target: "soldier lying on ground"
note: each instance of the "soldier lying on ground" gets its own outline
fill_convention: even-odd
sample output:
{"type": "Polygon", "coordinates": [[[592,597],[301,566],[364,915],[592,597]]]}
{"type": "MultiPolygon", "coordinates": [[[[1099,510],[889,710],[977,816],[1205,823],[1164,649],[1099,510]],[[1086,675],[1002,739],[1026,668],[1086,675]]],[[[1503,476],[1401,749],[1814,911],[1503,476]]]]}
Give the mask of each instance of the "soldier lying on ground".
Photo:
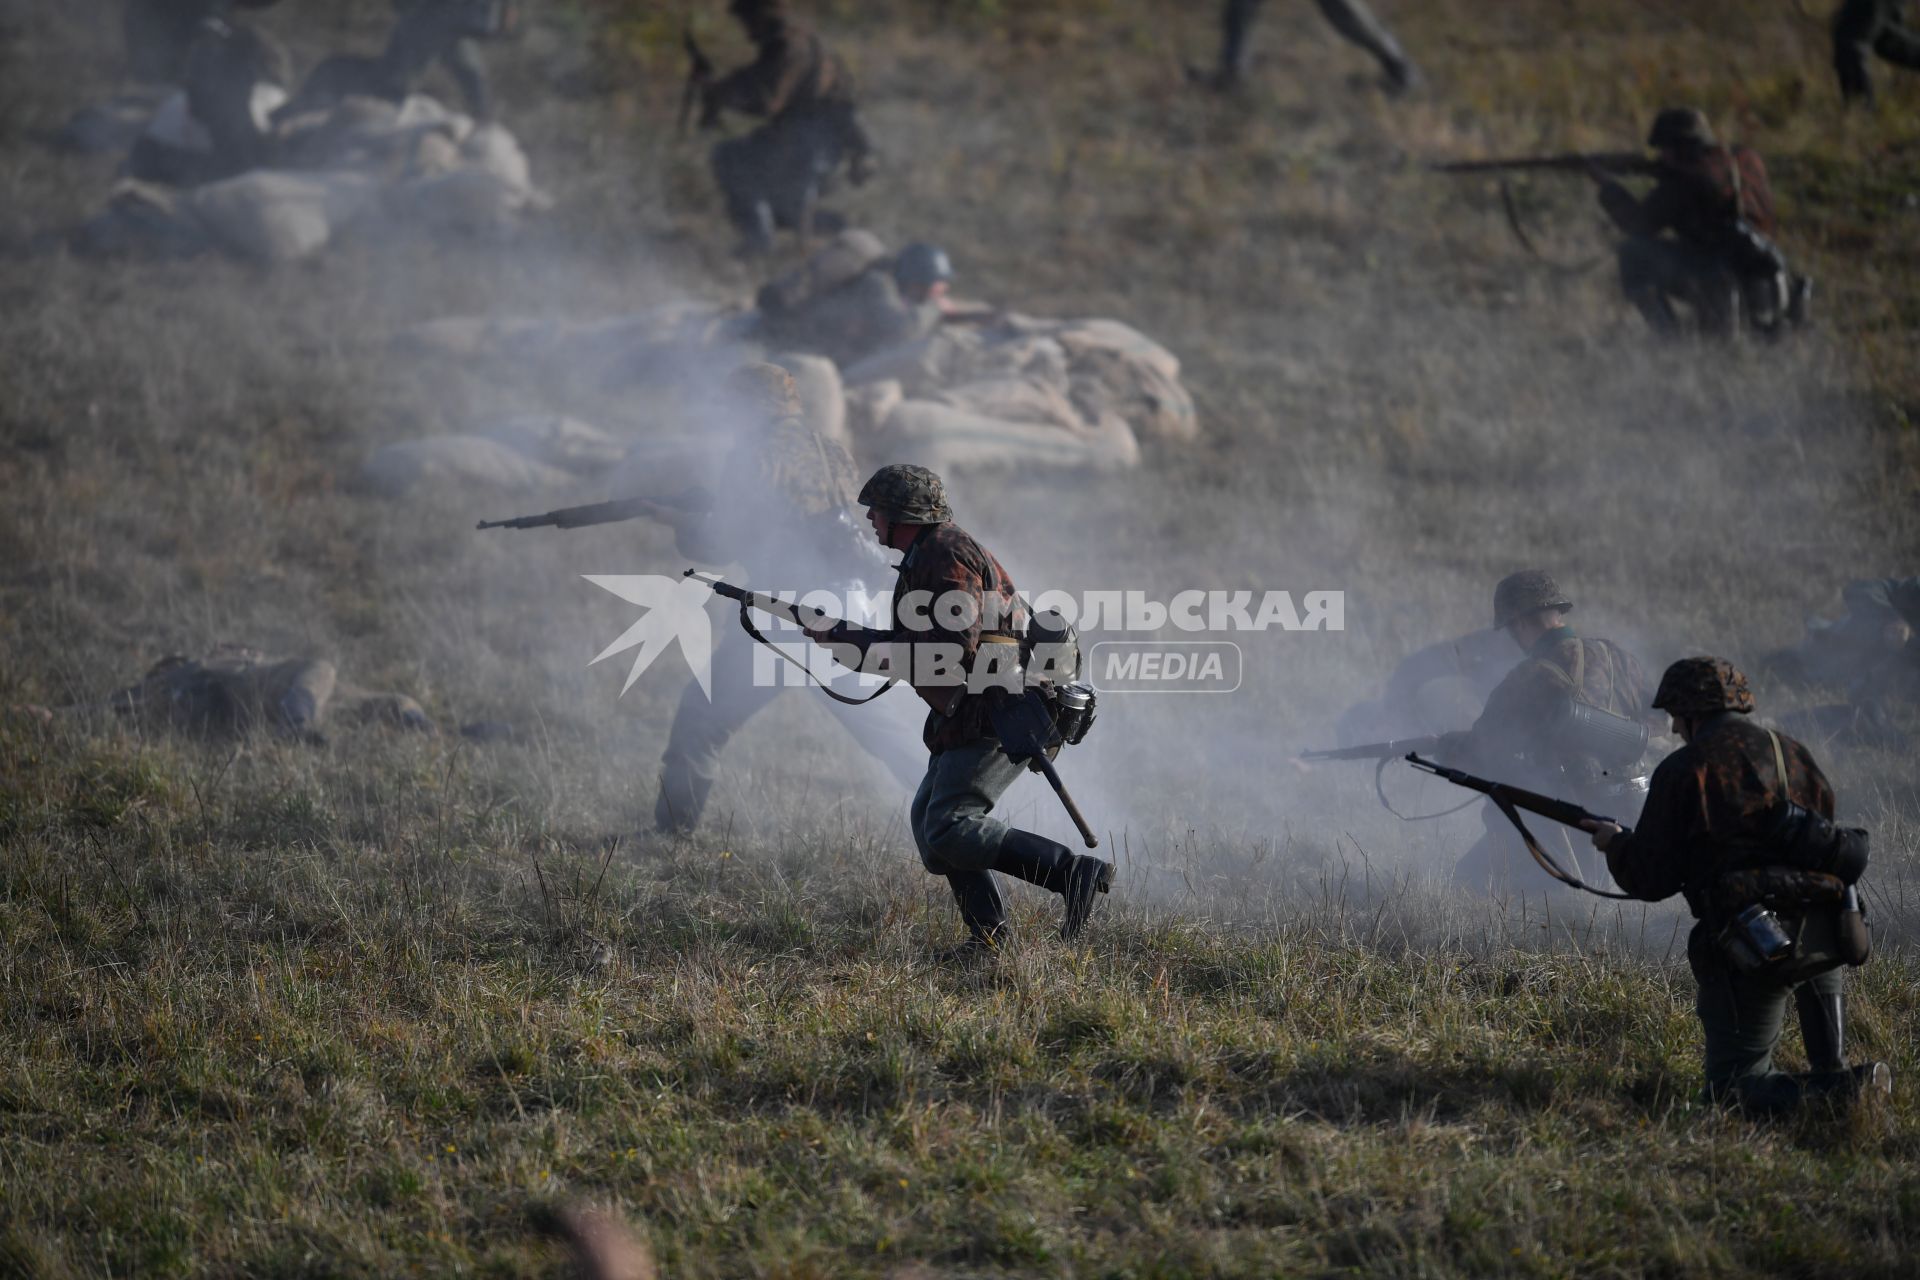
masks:
{"type": "Polygon", "coordinates": [[[806,240],[817,230],[834,230],[817,205],[843,163],[856,186],[867,179],[875,162],[872,144],[857,116],[851,75],[814,32],[791,15],[785,0],[732,0],[729,7],[758,51],[753,62],[703,86],[702,128],[716,127],[727,110],[766,121],[745,136],[717,143],[711,154],[711,167],[745,254],[769,252],[777,228],[795,229],[806,240]]]}
{"type": "MultiPolygon", "coordinates": [[[[1433,753],[1441,762],[1526,788],[1567,798],[1595,812],[1633,817],[1645,782],[1641,765],[1645,736],[1633,743],[1634,722],[1646,720],[1643,670],[1637,658],[1615,642],[1578,636],[1564,617],[1574,607],[1546,572],[1531,569],[1510,575],[1496,586],[1493,627],[1504,631],[1526,655],[1497,685],[1471,730],[1442,735],[1433,753]],[[1607,729],[1619,729],[1617,743],[1607,735],[1607,729]]],[[[1484,833],[1454,869],[1457,883],[1478,891],[1504,892],[1513,888],[1523,849],[1501,813],[1490,803],[1483,807],[1484,833]]]]}
{"type": "Polygon", "coordinates": [[[199,660],[175,654],[160,660],[136,683],[110,695],[104,708],[144,728],[213,736],[231,736],[264,729],[311,741],[323,741],[321,730],[329,717],[431,733],[435,727],[417,702],[403,694],[371,692],[340,680],[333,663],[313,658],[272,659],[246,646],[224,643],[199,660]]]}
{"type": "Polygon", "coordinates": [[[1774,676],[1844,686],[1846,702],[1801,709],[1781,719],[1797,731],[1870,745],[1904,748],[1908,736],[1893,722],[1897,711],[1920,700],[1920,577],[1853,580],[1842,591],[1845,613],[1838,620],[1809,619],[1806,635],[1799,647],[1766,655],[1766,666],[1774,676]]]}
{"type": "Polygon", "coordinates": [[[1674,334],[1682,328],[1673,304],[1685,304],[1697,331],[1713,336],[1730,337],[1741,325],[1768,334],[1805,321],[1811,286],[1806,277],[1792,274],[1772,239],[1775,229],[1773,199],[1764,162],[1754,150],[1718,144],[1703,113],[1690,108],[1671,108],[1656,116],[1646,144],[1658,152],[1656,185],[1645,198],[1637,198],[1602,168],[1592,168],[1601,207],[1627,237],[1618,254],[1621,289],[1657,333],[1674,334]]]}
{"type": "Polygon", "coordinates": [[[847,230],[797,268],[762,287],[756,296],[757,320],[747,335],[775,349],[824,355],[843,368],[888,349],[929,336],[947,315],[946,299],[954,273],[948,255],[937,246],[921,242],[908,245],[896,255],[888,255],[878,238],[865,230],[847,230]]]}
{"type": "MultiPolygon", "coordinates": [[[[1389,93],[1399,94],[1418,84],[1419,74],[1394,37],[1361,0],[1315,0],[1325,18],[1341,36],[1372,55],[1380,65],[1389,93]]],[[[1219,90],[1231,89],[1241,83],[1250,61],[1248,39],[1254,20],[1263,0],[1225,0],[1221,14],[1222,46],[1218,64],[1212,72],[1189,71],[1195,81],[1219,90]]]]}
{"type": "MultiPolygon", "coordinates": [[[[1785,1112],[1819,1096],[1852,1100],[1868,1090],[1890,1092],[1892,1074],[1884,1063],[1845,1067],[1842,973],[1837,965],[1805,980],[1791,982],[1754,967],[1725,940],[1729,924],[1755,901],[1739,890],[1760,882],[1743,872],[1800,865],[1784,836],[1787,803],[1830,823],[1836,807],[1833,788],[1803,744],[1750,722],[1754,701],[1744,675],[1723,659],[1702,656],[1675,662],[1665,673],[1651,705],[1671,715],[1674,732],[1687,744],[1659,764],[1639,820],[1630,832],[1613,823],[1585,823],[1620,888],[1637,898],[1655,902],[1681,892],[1698,922],[1688,937],[1688,958],[1697,983],[1696,1008],[1705,1038],[1706,1097],[1762,1112],[1785,1112]],[[1793,1075],[1776,1070],[1773,1061],[1789,996],[1797,1006],[1810,1072],[1793,1075]]],[[[1795,934],[1800,920],[1782,907],[1784,933],[1795,934]]]]}

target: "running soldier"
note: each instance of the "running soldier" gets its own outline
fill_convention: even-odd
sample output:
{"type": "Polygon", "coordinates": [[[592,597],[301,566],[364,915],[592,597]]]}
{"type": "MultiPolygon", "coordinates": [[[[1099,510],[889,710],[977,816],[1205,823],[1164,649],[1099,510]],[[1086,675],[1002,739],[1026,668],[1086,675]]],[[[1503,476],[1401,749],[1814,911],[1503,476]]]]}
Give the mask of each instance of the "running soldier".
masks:
{"type": "MultiPolygon", "coordinates": [[[[1315,0],[1324,17],[1343,38],[1372,55],[1379,64],[1389,93],[1401,95],[1419,82],[1419,73],[1389,30],[1374,15],[1363,0],[1315,0]]],[[[1214,89],[1228,90],[1241,84],[1249,63],[1248,37],[1262,0],[1225,0],[1221,14],[1222,44],[1218,65],[1211,73],[1192,71],[1193,79],[1214,89]]]]}
{"type": "Polygon", "coordinates": [[[1024,605],[1000,562],[954,522],[941,479],[925,467],[897,464],[882,467],[867,481],[858,498],[881,546],[903,553],[893,594],[894,625],[876,630],[843,622],[809,633],[848,666],[861,666],[875,645],[891,645],[896,664],[930,708],[922,738],[931,756],[910,810],[910,824],[924,868],[947,879],[970,937],[964,954],[987,954],[1007,936],[1007,915],[993,871],[1015,877],[1061,895],[1064,905],[1061,937],[1071,940],[1085,927],[1097,895],[1110,890],[1114,865],[1031,832],[1012,828],[990,816],[991,809],[1027,766],[1009,757],[991,723],[990,700],[1007,692],[995,686],[970,691],[967,680],[984,645],[1017,644],[1024,625],[1024,605]],[[964,598],[971,608],[948,613],[943,601],[964,598]]]}
{"type": "Polygon", "coordinates": [[[1875,104],[1875,94],[1869,67],[1871,57],[1876,55],[1893,66],[1920,71],[1920,33],[1905,21],[1906,0],[1845,0],[1835,15],[1832,27],[1833,61],[1844,103],[1862,102],[1871,110],[1875,104]]]}
{"type": "Polygon", "coordinates": [[[1806,747],[1793,739],[1751,723],[1754,700],[1744,675],[1725,660],[1703,656],[1676,661],[1665,673],[1651,705],[1670,714],[1674,731],[1686,744],[1657,766],[1643,812],[1631,832],[1614,823],[1585,823],[1619,887],[1636,898],[1654,902],[1681,893],[1698,922],[1689,935],[1688,956],[1697,983],[1696,1008],[1705,1038],[1706,1096],[1762,1112],[1787,1111],[1814,1097],[1855,1098],[1867,1091],[1890,1092],[1891,1072],[1883,1062],[1846,1069],[1842,977],[1839,967],[1792,985],[1737,966],[1717,939],[1734,914],[1750,904],[1739,899],[1740,872],[1785,861],[1778,834],[1787,802],[1830,822],[1836,809],[1833,789],[1806,747]],[[1790,996],[1797,1008],[1810,1072],[1791,1075],[1774,1069],[1773,1058],[1790,996]]]}

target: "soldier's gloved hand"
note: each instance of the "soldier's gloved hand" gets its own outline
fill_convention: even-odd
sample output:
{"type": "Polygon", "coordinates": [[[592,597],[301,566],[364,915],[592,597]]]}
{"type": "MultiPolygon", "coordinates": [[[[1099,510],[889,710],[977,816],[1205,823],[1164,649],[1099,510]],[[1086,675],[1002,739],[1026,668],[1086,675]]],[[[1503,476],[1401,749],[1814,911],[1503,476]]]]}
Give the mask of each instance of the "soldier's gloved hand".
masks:
{"type": "Polygon", "coordinates": [[[1616,823],[1604,820],[1589,820],[1579,823],[1581,829],[1590,833],[1596,848],[1604,853],[1611,842],[1623,832],[1624,828],[1616,823]]]}

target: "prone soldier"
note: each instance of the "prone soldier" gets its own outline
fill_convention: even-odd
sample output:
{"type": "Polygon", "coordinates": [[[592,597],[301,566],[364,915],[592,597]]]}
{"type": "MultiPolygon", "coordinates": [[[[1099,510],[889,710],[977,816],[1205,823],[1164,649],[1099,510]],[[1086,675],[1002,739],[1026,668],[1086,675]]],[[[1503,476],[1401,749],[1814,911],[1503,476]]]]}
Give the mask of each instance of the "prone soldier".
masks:
{"type": "Polygon", "coordinates": [[[844,368],[881,351],[930,336],[943,321],[953,269],[946,251],[935,245],[916,241],[889,257],[870,232],[845,231],[801,269],[763,287],[756,298],[760,322],[755,334],[774,348],[822,354],[844,368]],[[863,264],[851,271],[831,269],[835,258],[863,264]]]}
{"type": "Polygon", "coordinates": [[[1834,829],[1835,792],[1803,744],[1750,722],[1754,700],[1744,675],[1725,660],[1703,656],[1679,660],[1666,670],[1651,705],[1671,716],[1674,731],[1686,744],[1656,767],[1644,809],[1632,830],[1598,820],[1584,823],[1619,886],[1633,897],[1655,902],[1680,892],[1698,922],[1689,935],[1688,957],[1697,984],[1696,1009],[1705,1037],[1706,1096],[1762,1112],[1786,1111],[1813,1097],[1852,1099],[1867,1091],[1890,1091],[1891,1073],[1883,1062],[1846,1068],[1841,964],[1865,961],[1864,924],[1854,943],[1839,942],[1832,966],[1798,981],[1791,970],[1769,970],[1766,952],[1780,940],[1754,942],[1763,921],[1754,906],[1786,916],[1773,918],[1782,934],[1808,938],[1803,919],[1842,912],[1865,862],[1864,834],[1834,829]],[[1805,1075],[1776,1071],[1773,1058],[1790,996],[1796,1005],[1810,1069],[1805,1075]],[[1850,833],[1859,837],[1858,855],[1827,852],[1850,833]]]}
{"type": "MultiPolygon", "coordinates": [[[[1506,779],[1534,790],[1564,794],[1595,812],[1632,815],[1645,784],[1640,765],[1645,750],[1644,677],[1640,661],[1616,642],[1579,636],[1565,619],[1574,606],[1545,571],[1526,569],[1499,581],[1493,599],[1493,627],[1504,631],[1526,655],[1495,687],[1471,729],[1442,735],[1432,750],[1446,764],[1506,779]]],[[[1488,804],[1484,812],[1485,832],[1457,864],[1455,879],[1477,890],[1502,889],[1510,884],[1517,843],[1497,809],[1488,804]]]]}
{"type": "Polygon", "coordinates": [[[876,159],[871,142],[857,116],[852,78],[842,62],[828,51],[818,35],[791,15],[785,0],[731,0],[729,8],[757,49],[755,61],[701,86],[702,128],[716,126],[727,110],[765,121],[743,137],[727,139],[713,147],[710,164],[745,253],[770,251],[776,228],[794,229],[805,239],[825,223],[817,206],[843,163],[856,186],[869,177],[876,159]]]}
{"type": "Polygon", "coordinates": [[[1598,165],[1591,169],[1603,210],[1627,238],[1617,252],[1621,290],[1657,332],[1671,335],[1681,328],[1674,301],[1687,305],[1700,332],[1730,337],[1741,323],[1764,334],[1805,322],[1812,283],[1791,271],[1771,238],[1775,230],[1773,200],[1763,160],[1749,148],[1718,144],[1703,113],[1692,108],[1669,108],[1656,116],[1646,143],[1657,152],[1656,186],[1640,199],[1598,165]]]}
{"type": "Polygon", "coordinates": [[[914,689],[931,707],[922,736],[930,757],[910,810],[910,825],[925,870],[947,878],[969,935],[966,954],[986,954],[1005,938],[1006,909],[993,873],[997,871],[1059,894],[1064,902],[1061,936],[1072,940],[1085,927],[1097,895],[1110,890],[1114,865],[1027,830],[1012,829],[989,813],[1027,765],[1009,755],[993,723],[993,700],[1014,695],[996,684],[975,688],[974,675],[988,650],[1019,644],[1025,607],[1001,562],[954,522],[941,478],[923,467],[895,463],[878,469],[857,496],[881,546],[903,553],[894,589],[892,626],[872,629],[840,621],[809,633],[847,666],[861,666],[874,646],[888,644],[914,689]]]}

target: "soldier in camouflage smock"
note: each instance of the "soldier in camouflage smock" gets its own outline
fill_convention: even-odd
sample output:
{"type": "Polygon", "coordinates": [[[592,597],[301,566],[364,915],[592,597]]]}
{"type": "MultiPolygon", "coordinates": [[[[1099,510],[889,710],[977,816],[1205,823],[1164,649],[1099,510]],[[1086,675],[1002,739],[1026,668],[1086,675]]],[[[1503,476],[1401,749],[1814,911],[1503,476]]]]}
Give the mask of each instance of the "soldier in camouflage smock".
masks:
{"type": "MultiPolygon", "coordinates": [[[[1571,799],[1592,811],[1631,818],[1639,803],[1640,759],[1596,759],[1568,730],[1570,704],[1580,703],[1629,719],[1644,719],[1645,677],[1641,664],[1629,651],[1612,641],[1579,636],[1565,619],[1573,604],[1545,571],[1529,570],[1510,575],[1497,585],[1494,597],[1494,627],[1505,630],[1526,655],[1494,688],[1472,729],[1443,735],[1433,752],[1445,764],[1530,789],[1571,799]]],[[[1525,860],[1524,849],[1503,816],[1490,802],[1483,810],[1485,833],[1456,866],[1456,883],[1480,891],[1509,889],[1525,860]]]]}
{"type": "Polygon", "coordinates": [[[1874,89],[1869,68],[1870,58],[1875,55],[1892,65],[1912,70],[1920,70],[1920,33],[1905,20],[1906,0],[1844,0],[1832,23],[1833,60],[1844,102],[1864,102],[1870,109],[1875,103],[1874,89]]]}
{"type": "Polygon", "coordinates": [[[1742,322],[1766,333],[1805,321],[1811,285],[1806,277],[1792,274],[1770,240],[1776,231],[1773,200],[1764,160],[1749,148],[1718,145],[1703,113],[1690,107],[1663,110],[1655,119],[1646,143],[1658,152],[1655,187],[1643,198],[1637,198],[1611,176],[1595,171],[1600,206],[1626,237],[1617,254],[1622,291],[1657,332],[1671,334],[1682,328],[1673,303],[1684,303],[1700,333],[1729,337],[1742,322]]]}
{"type": "Polygon", "coordinates": [[[859,499],[881,545],[903,553],[893,593],[894,625],[874,629],[841,622],[813,635],[847,665],[859,667],[877,646],[890,645],[894,666],[931,708],[922,736],[931,757],[911,807],[910,824],[924,868],[947,879],[969,933],[968,952],[985,954],[1004,939],[1007,915],[993,872],[998,871],[1060,894],[1064,904],[1062,936],[1071,939],[1085,926],[1097,894],[1109,890],[1114,867],[1035,833],[1011,828],[990,816],[991,808],[1027,767],[1010,759],[992,725],[990,700],[1007,692],[997,687],[968,688],[983,645],[1016,644],[1025,627],[1025,609],[1005,568],[974,538],[954,523],[940,477],[922,467],[897,464],[881,468],[862,488],[859,499]],[[964,603],[967,608],[943,613],[942,598],[964,603]]]}
{"type": "Polygon", "coordinates": [[[1664,674],[1652,706],[1667,712],[1685,745],[1659,764],[1639,820],[1629,832],[1616,824],[1586,823],[1621,889],[1637,898],[1655,902],[1681,892],[1698,922],[1689,937],[1688,955],[1697,984],[1696,1006],[1704,1033],[1707,1095],[1762,1111],[1788,1110],[1809,1096],[1889,1087],[1890,1076],[1882,1063],[1847,1071],[1844,1057],[1841,971],[1837,968],[1788,988],[1764,975],[1740,972],[1714,940],[1734,908],[1719,894],[1720,876],[1733,869],[1764,864],[1766,842],[1786,801],[1831,821],[1835,808],[1834,790],[1807,749],[1796,740],[1751,723],[1753,699],[1745,676],[1725,660],[1703,656],[1676,661],[1664,674]],[[1811,1072],[1793,1076],[1774,1070],[1772,1062],[1790,995],[1796,1004],[1811,1072]]]}
{"type": "Polygon", "coordinates": [[[755,60],[704,87],[702,127],[715,127],[727,110],[766,121],[746,136],[717,143],[711,154],[711,167],[745,251],[761,254],[771,249],[776,228],[795,229],[804,237],[829,228],[817,205],[843,163],[855,185],[865,182],[875,162],[872,144],[857,116],[851,75],[814,32],[792,16],[784,0],[732,0],[730,9],[757,48],[755,60]]]}
{"type": "MultiPolygon", "coordinates": [[[[888,568],[851,517],[856,471],[844,448],[805,426],[792,376],[775,364],[745,366],[731,377],[723,399],[723,426],[741,432],[722,469],[728,480],[721,507],[675,521],[676,545],[691,559],[713,565],[744,564],[759,590],[803,592],[816,589],[880,591],[888,568]]],[[[733,734],[782,693],[783,684],[755,668],[756,645],[742,628],[728,628],[714,654],[708,695],[697,680],[689,681],[678,703],[662,765],[654,819],[660,831],[689,831],[701,823],[718,771],[719,757],[733,734]]],[[[860,745],[910,787],[918,780],[911,763],[912,729],[889,702],[862,714],[831,699],[825,703],[860,745]]]]}

